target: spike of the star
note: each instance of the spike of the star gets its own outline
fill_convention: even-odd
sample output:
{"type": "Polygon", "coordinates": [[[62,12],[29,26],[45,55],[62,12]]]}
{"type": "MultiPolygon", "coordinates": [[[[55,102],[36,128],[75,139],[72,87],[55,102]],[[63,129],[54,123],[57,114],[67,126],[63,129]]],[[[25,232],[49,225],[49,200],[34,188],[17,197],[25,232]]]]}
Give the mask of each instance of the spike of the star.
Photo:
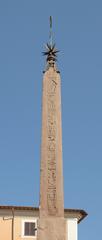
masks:
{"type": "Polygon", "coordinates": [[[47,44],[48,49],[52,49],[51,48],[50,44],[47,43],[47,44]]]}
{"type": "Polygon", "coordinates": [[[43,52],[42,51],[43,55],[48,55],[50,53],[48,52],[43,52]]]}
{"type": "Polygon", "coordinates": [[[58,53],[59,51],[60,50],[55,50],[54,53],[58,53]]]}
{"type": "Polygon", "coordinates": [[[52,50],[56,49],[55,48],[55,42],[52,47],[52,50]]]}

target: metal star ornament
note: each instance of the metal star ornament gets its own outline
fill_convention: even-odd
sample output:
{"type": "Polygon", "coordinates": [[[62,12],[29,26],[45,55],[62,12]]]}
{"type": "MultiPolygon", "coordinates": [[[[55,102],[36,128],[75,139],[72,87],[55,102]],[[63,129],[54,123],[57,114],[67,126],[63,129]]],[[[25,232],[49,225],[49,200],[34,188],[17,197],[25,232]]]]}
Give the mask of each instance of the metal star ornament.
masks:
{"type": "Polygon", "coordinates": [[[57,61],[57,54],[59,51],[55,48],[55,44],[52,45],[48,43],[44,46],[46,47],[46,51],[42,53],[44,54],[43,55],[47,56],[47,61],[51,61],[52,59],[53,62],[57,61]]]}

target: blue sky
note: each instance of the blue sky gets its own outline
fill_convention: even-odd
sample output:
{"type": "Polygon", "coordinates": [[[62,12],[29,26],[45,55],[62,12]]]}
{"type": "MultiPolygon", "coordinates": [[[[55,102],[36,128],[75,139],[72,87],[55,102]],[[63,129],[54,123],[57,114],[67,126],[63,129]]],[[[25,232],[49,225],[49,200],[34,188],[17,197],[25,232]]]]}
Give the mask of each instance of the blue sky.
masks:
{"type": "Polygon", "coordinates": [[[95,240],[101,236],[102,194],[102,0],[88,0],[84,1],[80,0],[65,1],[51,0],[53,1],[27,0],[1,0],[0,3],[0,205],[25,205],[38,206],[39,200],[39,175],[40,155],[41,133],[41,108],[42,82],[43,70],[45,66],[45,60],[41,53],[44,49],[44,44],[48,41],[49,33],[49,16],[53,15],[53,31],[56,44],[60,52],[58,58],[58,68],[60,69],[62,81],[62,116],[63,138],[63,154],[64,176],[64,195],[66,208],[81,208],[86,210],[89,215],[79,226],[79,240],[91,239],[95,240]]]}

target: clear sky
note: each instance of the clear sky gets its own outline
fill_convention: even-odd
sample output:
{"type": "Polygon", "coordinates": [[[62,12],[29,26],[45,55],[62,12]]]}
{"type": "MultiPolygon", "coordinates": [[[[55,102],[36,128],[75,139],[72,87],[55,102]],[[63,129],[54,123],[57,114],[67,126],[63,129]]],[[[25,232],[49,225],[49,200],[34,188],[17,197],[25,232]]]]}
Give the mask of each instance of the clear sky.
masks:
{"type": "Polygon", "coordinates": [[[84,1],[80,0],[61,1],[57,0],[36,0],[0,0],[0,205],[17,205],[38,206],[39,202],[39,174],[40,154],[41,132],[41,103],[43,70],[45,65],[45,60],[41,53],[44,49],[44,44],[48,41],[49,33],[49,16],[53,15],[53,29],[55,41],[57,46],[60,51],[58,59],[58,66],[61,72],[62,84],[62,116],[63,138],[63,154],[64,176],[64,186],[65,208],[81,208],[87,211],[89,215],[79,226],[79,240],[86,240],[90,239],[95,240],[100,238],[102,227],[102,153],[102,0],[88,0],[84,1]]]}

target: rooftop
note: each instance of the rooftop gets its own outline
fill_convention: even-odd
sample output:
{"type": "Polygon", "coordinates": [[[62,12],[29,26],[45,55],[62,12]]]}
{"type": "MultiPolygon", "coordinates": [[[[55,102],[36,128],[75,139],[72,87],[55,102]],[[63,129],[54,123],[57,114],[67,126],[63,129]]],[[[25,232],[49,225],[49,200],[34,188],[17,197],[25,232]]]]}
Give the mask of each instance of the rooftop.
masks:
{"type": "MultiPolygon", "coordinates": [[[[80,209],[64,209],[64,214],[65,218],[76,218],[78,219],[78,223],[79,223],[88,215],[84,210],[80,209]]],[[[0,211],[3,210],[12,210],[10,211],[14,210],[15,212],[15,216],[17,212],[18,211],[25,211],[25,212],[27,211],[32,212],[36,212],[37,216],[39,216],[39,209],[38,207],[26,206],[2,206],[4,205],[0,206],[0,211]]]]}

